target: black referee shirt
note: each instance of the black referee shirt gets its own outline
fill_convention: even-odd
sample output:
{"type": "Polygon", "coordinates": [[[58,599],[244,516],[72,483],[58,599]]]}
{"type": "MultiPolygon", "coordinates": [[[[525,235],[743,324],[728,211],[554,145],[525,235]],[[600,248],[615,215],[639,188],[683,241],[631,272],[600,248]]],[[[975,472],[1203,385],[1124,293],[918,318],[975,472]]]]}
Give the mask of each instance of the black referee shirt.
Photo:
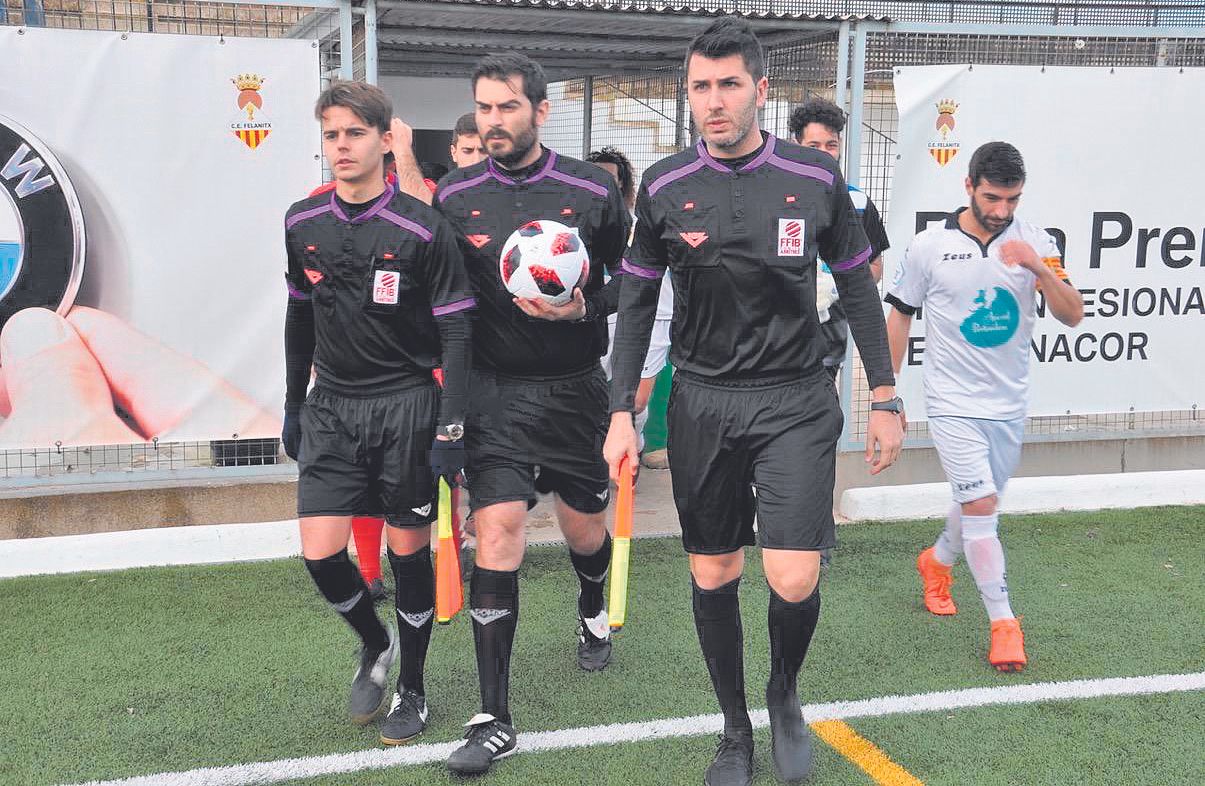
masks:
{"type": "Polygon", "coordinates": [[[299,201],[286,212],[287,282],[291,298],[313,300],[316,345],[314,364],[320,385],[346,395],[380,395],[430,379],[432,370],[440,365],[441,343],[436,318],[472,308],[475,303],[452,230],[437,212],[418,200],[400,193],[389,183],[380,198],[352,217],[333,191],[299,201]]]}
{"type": "Polygon", "coordinates": [[[848,312],[860,309],[873,329],[854,332],[873,387],[893,383],[884,325],[876,290],[867,265],[872,252],[834,158],[765,134],[760,149],[730,166],[710,156],[703,141],[646,169],[637,199],[635,235],[626,257],[616,337],[611,410],[630,410],[655,313],[660,278],[667,266],[672,270],[675,296],[670,360],[681,372],[719,380],[757,382],[796,379],[820,367],[825,344],[820,336],[815,299],[817,254],[829,261],[848,312]]]}
{"type": "Polygon", "coordinates": [[[600,167],[544,149],[539,160],[521,173],[510,173],[496,165],[492,159],[447,174],[436,191],[435,204],[456,230],[469,276],[479,301],[473,324],[473,365],[510,376],[539,379],[575,373],[591,368],[606,351],[608,340],[606,316],[617,308],[619,280],[604,288],[604,268],[617,275],[631,222],[614,179],[600,167]],[[590,275],[583,289],[590,319],[580,322],[551,321],[528,317],[513,302],[513,297],[502,282],[499,267],[500,249],[514,230],[531,220],[553,220],[577,229],[590,257],[590,275]]]}

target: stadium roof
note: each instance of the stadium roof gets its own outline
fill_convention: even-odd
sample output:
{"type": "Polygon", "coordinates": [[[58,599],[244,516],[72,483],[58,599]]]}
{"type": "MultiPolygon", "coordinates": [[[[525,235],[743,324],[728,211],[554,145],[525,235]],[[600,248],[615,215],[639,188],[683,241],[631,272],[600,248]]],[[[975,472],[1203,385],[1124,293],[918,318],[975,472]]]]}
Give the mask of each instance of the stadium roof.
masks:
{"type": "MultiPolygon", "coordinates": [[[[467,76],[475,60],[487,52],[506,49],[523,52],[540,61],[553,81],[596,74],[645,71],[680,64],[687,42],[715,17],[728,13],[716,7],[636,3],[578,2],[571,0],[378,0],[379,73],[412,76],[467,76]]],[[[753,11],[741,11],[767,48],[800,43],[818,36],[831,35],[843,21],[875,19],[883,17],[753,11]]]]}

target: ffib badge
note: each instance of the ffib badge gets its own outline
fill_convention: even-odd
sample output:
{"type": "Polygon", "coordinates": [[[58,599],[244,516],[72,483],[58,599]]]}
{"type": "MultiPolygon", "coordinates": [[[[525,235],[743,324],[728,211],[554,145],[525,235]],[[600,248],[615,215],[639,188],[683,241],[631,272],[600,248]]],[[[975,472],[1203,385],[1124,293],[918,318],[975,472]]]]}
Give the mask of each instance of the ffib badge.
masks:
{"type": "Polygon", "coordinates": [[[780,218],[778,226],[778,256],[805,256],[804,243],[805,239],[804,220],[795,218],[780,218]]]}
{"type": "Polygon", "coordinates": [[[396,305],[399,301],[398,286],[399,276],[397,272],[377,270],[374,275],[373,298],[373,303],[388,305],[396,305]]]}

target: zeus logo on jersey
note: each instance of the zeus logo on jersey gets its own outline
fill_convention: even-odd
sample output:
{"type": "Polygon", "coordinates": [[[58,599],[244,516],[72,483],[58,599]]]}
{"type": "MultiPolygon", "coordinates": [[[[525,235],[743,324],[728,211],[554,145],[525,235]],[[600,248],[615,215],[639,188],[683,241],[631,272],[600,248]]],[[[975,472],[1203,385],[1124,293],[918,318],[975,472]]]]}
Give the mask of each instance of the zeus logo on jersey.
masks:
{"type": "Polygon", "coordinates": [[[393,305],[398,304],[398,284],[399,276],[396,272],[377,270],[374,275],[373,296],[373,302],[378,304],[393,305]]]}
{"type": "Polygon", "coordinates": [[[0,116],[0,326],[13,314],[24,308],[40,307],[64,311],[72,304],[82,277],[85,244],[83,218],[78,199],[60,163],[43,143],[15,121],[0,116]]]}
{"type": "Polygon", "coordinates": [[[779,218],[778,223],[778,256],[804,256],[804,242],[805,236],[804,223],[801,219],[787,218],[779,218]]]}

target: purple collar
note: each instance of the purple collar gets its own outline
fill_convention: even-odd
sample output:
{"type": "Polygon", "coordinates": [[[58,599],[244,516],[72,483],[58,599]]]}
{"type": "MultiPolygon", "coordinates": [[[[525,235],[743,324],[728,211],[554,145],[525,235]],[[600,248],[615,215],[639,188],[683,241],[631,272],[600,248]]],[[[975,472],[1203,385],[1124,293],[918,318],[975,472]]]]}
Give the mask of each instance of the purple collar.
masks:
{"type": "Polygon", "coordinates": [[[505,184],[513,184],[521,182],[533,183],[545,178],[554,166],[557,158],[555,151],[547,150],[547,157],[544,163],[536,173],[525,179],[517,179],[511,176],[504,170],[498,167],[492,158],[487,158],[487,169],[494,178],[505,184]]]}
{"type": "MultiPolygon", "coordinates": [[[[774,152],[776,138],[770,134],[766,134],[764,143],[760,152],[751,160],[739,168],[740,172],[752,171],[768,161],[774,152]]],[[[704,140],[701,137],[697,144],[697,149],[700,157],[706,165],[718,171],[732,173],[736,171],[716,160],[710,153],[704,140]]]]}
{"type": "Polygon", "coordinates": [[[351,223],[361,223],[378,214],[391,200],[395,194],[395,188],[392,182],[386,180],[386,189],[374,204],[368,209],[350,220],[339,205],[336,196],[336,191],[332,189],[329,203],[332,211],[340,221],[351,223]]]}

